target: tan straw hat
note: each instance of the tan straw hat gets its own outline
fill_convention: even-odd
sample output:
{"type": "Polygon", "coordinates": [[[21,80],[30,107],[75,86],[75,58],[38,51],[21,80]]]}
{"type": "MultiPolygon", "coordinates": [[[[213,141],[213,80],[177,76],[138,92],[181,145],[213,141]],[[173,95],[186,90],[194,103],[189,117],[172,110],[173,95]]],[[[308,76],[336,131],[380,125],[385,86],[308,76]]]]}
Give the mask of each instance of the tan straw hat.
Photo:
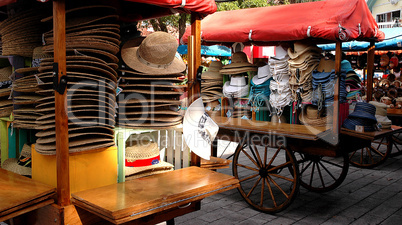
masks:
{"type": "Polygon", "coordinates": [[[323,111],[319,112],[317,106],[311,105],[307,105],[299,116],[300,122],[305,125],[316,126],[325,126],[332,123],[332,116],[328,115],[328,111],[326,116],[324,116],[324,112],[323,111]]]}
{"type": "Polygon", "coordinates": [[[176,56],[176,52],[178,47],[178,43],[176,39],[171,35],[165,32],[154,32],[146,37],[137,48],[130,45],[130,42],[128,42],[122,47],[121,54],[123,61],[131,68],[137,71],[148,74],[173,74],[183,72],[186,68],[186,64],[180,59],[176,56]]]}
{"type": "Polygon", "coordinates": [[[12,66],[8,66],[8,67],[1,68],[0,71],[0,82],[8,81],[11,79],[9,78],[12,73],[12,66]]]}
{"type": "Polygon", "coordinates": [[[125,153],[125,173],[126,177],[129,176],[134,176],[139,175],[144,176],[151,175],[157,173],[169,171],[173,170],[173,165],[169,163],[165,162],[160,159],[160,154],[159,149],[157,144],[153,142],[143,140],[140,142],[135,142],[133,146],[127,147],[125,153]]]}
{"type": "Polygon", "coordinates": [[[222,67],[222,68],[219,72],[223,74],[237,74],[249,71],[257,71],[257,67],[249,62],[247,56],[244,52],[234,52],[232,56],[231,64],[226,65],[222,67]]]}
{"type": "Polygon", "coordinates": [[[5,160],[3,163],[2,168],[9,171],[22,175],[29,176],[31,176],[31,148],[28,144],[24,144],[19,157],[18,159],[14,158],[10,158],[5,160]]]}

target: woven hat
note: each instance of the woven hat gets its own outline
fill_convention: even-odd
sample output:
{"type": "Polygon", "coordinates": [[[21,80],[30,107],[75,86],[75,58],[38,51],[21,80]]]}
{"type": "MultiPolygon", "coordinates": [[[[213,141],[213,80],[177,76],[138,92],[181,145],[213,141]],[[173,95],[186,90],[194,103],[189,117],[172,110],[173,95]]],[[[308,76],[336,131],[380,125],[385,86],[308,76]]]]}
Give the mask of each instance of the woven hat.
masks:
{"type": "Polygon", "coordinates": [[[222,67],[222,63],[219,61],[212,61],[209,67],[208,66],[208,70],[202,73],[202,79],[213,80],[218,80],[222,81],[223,78],[221,73],[219,71],[222,67]]]}
{"type": "Polygon", "coordinates": [[[393,56],[390,58],[389,65],[391,69],[398,67],[399,63],[399,60],[397,56],[393,56]]]}
{"type": "Polygon", "coordinates": [[[202,98],[197,98],[188,108],[185,114],[183,121],[183,133],[186,143],[193,152],[202,158],[209,160],[211,155],[211,146],[218,132],[219,127],[209,116],[205,111],[205,110],[202,98]]]}
{"type": "Polygon", "coordinates": [[[256,85],[262,84],[263,83],[268,80],[272,76],[270,72],[270,67],[268,63],[267,65],[260,67],[258,67],[258,71],[257,75],[252,78],[253,83],[256,85]]]}
{"type": "Polygon", "coordinates": [[[381,54],[380,61],[380,66],[383,67],[388,66],[388,65],[390,61],[389,56],[387,54],[383,54],[382,56],[381,54]]]}
{"type": "Polygon", "coordinates": [[[156,143],[149,141],[142,140],[139,142],[135,142],[133,146],[126,147],[125,156],[125,176],[133,176],[137,175],[146,176],[154,174],[157,172],[159,173],[173,170],[173,165],[169,163],[162,161],[160,157],[160,151],[158,146],[156,143]]]}
{"type": "Polygon", "coordinates": [[[308,51],[310,51],[314,52],[321,53],[321,48],[318,48],[316,45],[312,45],[305,42],[299,42],[299,41],[294,43],[294,49],[290,48],[288,48],[288,54],[291,59],[294,59],[300,56],[304,53],[308,51]]]}
{"type": "Polygon", "coordinates": [[[251,71],[257,71],[257,67],[249,62],[247,56],[244,52],[234,52],[232,56],[231,64],[230,64],[223,66],[221,70],[220,69],[220,73],[225,74],[237,74],[246,72],[251,71]]]}
{"type": "Polygon", "coordinates": [[[317,68],[318,71],[323,72],[330,72],[335,69],[335,61],[331,59],[327,59],[324,57],[322,58],[321,58],[320,62],[317,68]]]}
{"type": "Polygon", "coordinates": [[[11,79],[9,78],[12,73],[12,66],[6,66],[8,67],[1,68],[0,71],[0,82],[8,81],[11,79]]]}
{"type": "Polygon", "coordinates": [[[9,171],[22,175],[29,176],[31,176],[31,148],[28,144],[24,144],[19,157],[18,159],[14,158],[10,158],[5,160],[3,163],[2,168],[9,171]]]}
{"type": "Polygon", "coordinates": [[[325,126],[332,123],[332,116],[330,115],[325,115],[324,117],[324,110],[320,111],[318,111],[318,107],[313,105],[307,105],[299,116],[300,122],[305,125],[316,126],[325,126]]]}
{"type": "Polygon", "coordinates": [[[165,32],[154,32],[146,37],[137,48],[130,45],[130,42],[128,42],[122,47],[121,54],[122,58],[126,65],[135,70],[147,74],[173,74],[183,72],[186,68],[186,64],[180,59],[176,56],[176,52],[178,47],[178,43],[176,39],[171,35],[165,32]]]}

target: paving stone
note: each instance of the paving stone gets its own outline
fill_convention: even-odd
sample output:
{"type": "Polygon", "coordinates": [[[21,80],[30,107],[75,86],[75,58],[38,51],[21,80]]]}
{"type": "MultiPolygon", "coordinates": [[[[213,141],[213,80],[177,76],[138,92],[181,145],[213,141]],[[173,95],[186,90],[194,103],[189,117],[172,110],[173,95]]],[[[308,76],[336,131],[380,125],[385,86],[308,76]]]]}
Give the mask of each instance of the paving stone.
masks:
{"type": "Polygon", "coordinates": [[[384,225],[400,225],[402,220],[402,215],[391,215],[390,217],[384,220],[381,224],[384,225]]]}

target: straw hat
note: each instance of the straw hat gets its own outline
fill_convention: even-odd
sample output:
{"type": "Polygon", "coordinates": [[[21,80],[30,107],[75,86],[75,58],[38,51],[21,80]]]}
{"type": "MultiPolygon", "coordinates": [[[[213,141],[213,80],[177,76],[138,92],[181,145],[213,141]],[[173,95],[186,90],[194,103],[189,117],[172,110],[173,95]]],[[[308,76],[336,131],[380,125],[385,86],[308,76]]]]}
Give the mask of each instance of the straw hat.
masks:
{"type": "Polygon", "coordinates": [[[254,65],[248,62],[248,60],[247,55],[243,52],[234,52],[232,56],[231,64],[230,64],[223,66],[221,70],[220,69],[220,73],[225,74],[237,74],[246,72],[251,71],[257,71],[257,67],[254,65]]]}
{"type": "Polygon", "coordinates": [[[288,48],[288,54],[291,59],[294,59],[300,56],[309,51],[319,53],[321,53],[321,48],[319,48],[315,45],[311,45],[307,43],[298,41],[294,43],[294,49],[290,48],[288,48]]]}
{"type": "Polygon", "coordinates": [[[178,44],[177,40],[172,36],[165,32],[154,32],[146,37],[137,48],[130,45],[130,42],[129,42],[122,46],[121,54],[123,61],[131,68],[137,71],[147,74],[173,74],[183,72],[186,68],[186,64],[180,59],[176,55],[178,44]]]}
{"type": "Polygon", "coordinates": [[[299,116],[300,122],[305,125],[316,126],[325,126],[332,123],[332,116],[328,115],[324,116],[324,110],[318,111],[318,107],[313,105],[307,105],[299,116]]]}
{"type": "Polygon", "coordinates": [[[12,73],[12,66],[6,66],[8,67],[1,68],[0,71],[0,82],[8,81],[11,79],[9,78],[12,73]]]}
{"type": "Polygon", "coordinates": [[[31,176],[31,148],[28,144],[24,144],[19,157],[18,159],[14,158],[10,158],[5,160],[3,163],[2,168],[9,171],[22,175],[27,176],[31,176]]]}
{"type": "Polygon", "coordinates": [[[221,73],[219,71],[222,67],[222,63],[219,61],[212,61],[207,71],[202,73],[202,79],[213,80],[218,80],[222,81],[223,78],[221,73]]]}
{"type": "Polygon", "coordinates": [[[159,147],[156,143],[149,141],[143,140],[139,142],[134,142],[134,145],[126,147],[125,156],[125,176],[131,178],[136,177],[136,178],[150,175],[169,171],[173,170],[173,165],[169,163],[162,161],[160,157],[159,147]]]}
{"type": "Polygon", "coordinates": [[[233,96],[234,97],[244,97],[248,95],[249,88],[246,82],[245,76],[232,76],[230,80],[230,81],[225,82],[224,86],[223,87],[223,92],[224,96],[229,97],[233,96]]]}

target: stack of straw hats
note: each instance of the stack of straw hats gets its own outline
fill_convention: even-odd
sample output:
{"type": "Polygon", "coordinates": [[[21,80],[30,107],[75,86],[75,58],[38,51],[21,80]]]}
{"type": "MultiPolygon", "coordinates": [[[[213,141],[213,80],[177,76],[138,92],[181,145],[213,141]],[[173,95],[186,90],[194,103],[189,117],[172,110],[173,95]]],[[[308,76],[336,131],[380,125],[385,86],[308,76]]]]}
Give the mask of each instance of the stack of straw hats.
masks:
{"type": "Polygon", "coordinates": [[[220,71],[221,74],[225,74],[232,75],[229,81],[226,81],[223,87],[223,93],[225,97],[229,97],[240,98],[248,96],[249,89],[248,84],[246,80],[247,72],[253,71],[257,71],[257,67],[249,62],[247,56],[244,52],[240,51],[236,52],[232,55],[231,63],[222,67],[220,71]]]}
{"type": "Polygon", "coordinates": [[[3,117],[8,116],[12,113],[13,107],[12,99],[8,99],[10,98],[12,80],[11,82],[10,76],[12,73],[12,67],[10,66],[6,66],[0,69],[0,117],[3,117]]]}
{"type": "MultiPolygon", "coordinates": [[[[286,50],[281,46],[276,46],[276,53],[275,57],[270,57],[268,62],[270,67],[270,72],[273,79],[270,83],[270,89],[271,91],[269,100],[270,104],[280,119],[283,112],[284,107],[289,105],[292,99],[291,92],[289,84],[290,74],[288,61],[289,57],[286,50]]],[[[282,122],[284,121],[280,120],[282,122]]]]}
{"type": "Polygon", "coordinates": [[[122,79],[119,85],[122,90],[118,97],[118,123],[119,127],[136,128],[144,127],[149,128],[164,128],[173,127],[181,123],[183,118],[182,114],[179,110],[179,105],[181,104],[180,97],[184,92],[184,86],[180,84],[186,65],[176,54],[178,43],[176,39],[171,35],[165,32],[155,32],[144,38],[140,37],[128,41],[122,46],[121,55],[123,61],[127,67],[120,70],[122,79]]]}
{"type": "Polygon", "coordinates": [[[386,104],[381,102],[374,101],[370,101],[369,104],[371,104],[375,106],[376,107],[376,111],[375,116],[377,120],[377,123],[382,125],[380,127],[383,129],[390,129],[392,124],[392,122],[387,116],[387,108],[388,108],[386,104]]]}
{"type": "Polygon", "coordinates": [[[24,68],[18,69],[14,72],[25,75],[21,78],[13,80],[13,100],[14,108],[13,112],[14,116],[14,127],[17,128],[31,129],[35,129],[36,125],[36,120],[41,114],[37,113],[35,109],[36,101],[43,97],[35,92],[39,91],[38,82],[35,76],[36,73],[38,73],[38,67],[33,67],[31,68],[24,68]]]}
{"type": "MultiPolygon", "coordinates": [[[[66,11],[66,45],[67,50],[66,61],[68,82],[67,89],[67,111],[69,119],[68,125],[69,129],[69,152],[80,152],[95,149],[109,147],[114,145],[114,133],[117,79],[117,67],[118,59],[115,55],[119,49],[119,26],[117,22],[117,12],[113,7],[98,5],[71,9],[66,11]]],[[[42,90],[36,91],[44,97],[36,101],[36,112],[42,114],[36,121],[37,135],[36,150],[42,154],[55,154],[55,103],[53,85],[53,58],[46,58],[41,61],[37,76],[39,80],[38,86],[42,90]]],[[[43,48],[43,53],[54,53],[52,30],[44,34],[46,44],[43,48]]],[[[49,17],[41,20],[45,22],[53,19],[49,17]]]]}
{"type": "Polygon", "coordinates": [[[203,99],[204,102],[207,103],[215,101],[221,98],[222,96],[223,75],[218,71],[222,68],[222,63],[219,61],[212,61],[209,66],[207,71],[203,72],[201,76],[202,80],[201,87],[201,95],[203,99]]]}
{"type": "Polygon", "coordinates": [[[312,98],[312,71],[318,67],[320,61],[321,55],[321,49],[314,45],[302,42],[294,42],[294,49],[288,48],[289,60],[289,66],[291,74],[291,77],[289,81],[292,91],[292,96],[295,100],[298,98],[297,93],[301,93],[301,98],[302,102],[307,103],[311,102],[312,98]]]}
{"type": "Polygon", "coordinates": [[[258,67],[258,73],[251,79],[250,86],[249,103],[254,111],[259,111],[260,107],[268,106],[269,102],[269,98],[271,93],[270,88],[270,84],[273,79],[271,73],[269,64],[258,67]]]}
{"type": "Polygon", "coordinates": [[[155,174],[158,174],[173,170],[173,165],[169,163],[163,161],[160,157],[160,151],[158,146],[156,143],[149,141],[144,140],[135,142],[130,146],[126,147],[125,154],[125,172],[126,180],[130,180],[138,178],[155,174]]]}
{"type": "Polygon", "coordinates": [[[2,41],[2,55],[7,56],[13,55],[17,55],[27,57],[32,57],[33,52],[34,48],[41,45],[43,29],[43,25],[40,20],[44,17],[43,13],[47,10],[40,10],[40,8],[34,8],[25,11],[21,11],[17,13],[3,21],[0,25],[0,33],[2,41]]]}

